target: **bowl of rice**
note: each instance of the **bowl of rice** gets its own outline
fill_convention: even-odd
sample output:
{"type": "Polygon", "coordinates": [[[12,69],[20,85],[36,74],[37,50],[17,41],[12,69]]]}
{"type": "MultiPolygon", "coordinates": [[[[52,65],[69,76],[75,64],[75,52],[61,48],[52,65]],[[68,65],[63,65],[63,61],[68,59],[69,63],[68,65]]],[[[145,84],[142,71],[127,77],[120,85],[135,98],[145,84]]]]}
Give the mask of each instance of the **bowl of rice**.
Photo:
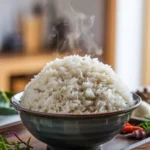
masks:
{"type": "Polygon", "coordinates": [[[99,150],[100,146],[101,145],[115,137],[130,118],[132,111],[140,105],[141,99],[135,94],[131,93],[129,89],[124,84],[111,67],[98,61],[98,59],[87,56],[82,57],[77,55],[73,55],[71,56],[67,56],[62,59],[56,59],[50,62],[42,69],[40,73],[33,78],[26,86],[24,92],[19,93],[14,96],[11,101],[13,106],[19,111],[22,121],[26,127],[36,138],[45,143],[46,143],[51,150],[99,150]]]}

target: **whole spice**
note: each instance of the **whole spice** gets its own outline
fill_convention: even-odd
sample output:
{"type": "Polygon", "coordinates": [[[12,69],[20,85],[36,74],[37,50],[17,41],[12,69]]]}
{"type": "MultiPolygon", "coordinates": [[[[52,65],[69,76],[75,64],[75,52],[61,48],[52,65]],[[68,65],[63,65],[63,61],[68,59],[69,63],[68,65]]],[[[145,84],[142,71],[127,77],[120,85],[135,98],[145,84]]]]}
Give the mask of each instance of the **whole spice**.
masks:
{"type": "Polygon", "coordinates": [[[141,100],[147,101],[145,102],[150,103],[150,93],[148,89],[148,88],[145,87],[142,91],[137,90],[136,93],[138,95],[143,99],[141,100]]]}
{"type": "Polygon", "coordinates": [[[134,126],[129,123],[126,124],[122,130],[123,134],[124,132],[126,137],[130,137],[140,139],[144,139],[142,138],[149,137],[150,135],[150,121],[147,121],[143,122],[136,126],[134,126]]]}

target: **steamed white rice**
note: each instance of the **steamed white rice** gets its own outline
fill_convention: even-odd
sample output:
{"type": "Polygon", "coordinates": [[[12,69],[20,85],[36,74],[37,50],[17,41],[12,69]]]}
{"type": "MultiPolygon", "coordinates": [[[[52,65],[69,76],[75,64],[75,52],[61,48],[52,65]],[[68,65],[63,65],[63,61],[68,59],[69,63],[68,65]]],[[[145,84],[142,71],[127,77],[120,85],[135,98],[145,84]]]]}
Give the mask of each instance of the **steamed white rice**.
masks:
{"type": "Polygon", "coordinates": [[[133,102],[132,96],[129,90],[122,82],[110,66],[104,64],[100,62],[96,58],[92,59],[90,56],[86,56],[82,57],[77,55],[69,56],[60,59],[56,59],[48,63],[38,75],[36,75],[26,87],[23,95],[21,101],[21,105],[26,108],[31,110],[50,113],[69,113],[78,114],[97,113],[110,112],[122,110],[130,107],[134,105],[134,100],[133,102]]]}

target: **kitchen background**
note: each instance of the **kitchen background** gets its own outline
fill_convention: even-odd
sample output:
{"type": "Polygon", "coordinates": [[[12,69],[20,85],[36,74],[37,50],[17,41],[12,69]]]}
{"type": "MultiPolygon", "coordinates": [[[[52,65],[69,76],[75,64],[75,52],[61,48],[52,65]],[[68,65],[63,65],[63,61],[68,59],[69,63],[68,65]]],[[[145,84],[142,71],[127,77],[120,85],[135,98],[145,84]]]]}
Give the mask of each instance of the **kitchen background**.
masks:
{"type": "Polygon", "coordinates": [[[26,0],[22,1],[16,0],[2,0],[0,7],[0,48],[1,53],[0,64],[2,67],[3,73],[0,77],[0,88],[6,90],[10,90],[14,92],[18,92],[23,90],[26,84],[34,74],[36,74],[45,64],[47,62],[55,57],[55,51],[57,56],[60,51],[62,57],[65,55],[69,55],[71,51],[76,52],[80,47],[82,53],[87,54],[93,53],[92,55],[98,52],[99,56],[102,52],[102,48],[104,47],[105,35],[105,5],[106,5],[104,0],[86,0],[86,8],[85,5],[85,1],[75,0],[77,1],[61,0],[46,0],[42,1],[34,0],[26,0]],[[84,21],[83,29],[75,29],[82,20],[84,21]],[[79,35],[82,31],[82,36],[79,41],[75,40],[79,35]],[[75,42],[79,42],[79,46],[75,46],[75,42]],[[67,37],[69,42],[65,43],[64,41],[67,41],[67,37]],[[76,17],[76,21],[72,20],[76,17]],[[68,22],[71,20],[72,24],[68,22]],[[74,23],[77,26],[73,26],[74,23]],[[66,19],[68,16],[68,20],[66,19]],[[54,55],[53,57],[52,52],[54,55]]]}
{"type": "Polygon", "coordinates": [[[22,91],[29,80],[35,74],[44,66],[46,62],[52,60],[56,57],[62,57],[65,55],[69,55],[73,53],[90,54],[111,65],[132,91],[136,90],[139,86],[148,84],[148,82],[144,82],[143,78],[147,71],[143,72],[144,49],[145,39],[145,14],[146,6],[145,4],[147,0],[42,0],[44,1],[36,0],[1,0],[0,3],[0,67],[1,71],[0,80],[0,89],[17,92],[22,91]],[[83,28],[77,30],[74,21],[78,22],[83,28]],[[62,43],[67,40],[70,41],[63,45],[62,43]],[[69,19],[65,19],[65,14],[69,19]],[[76,15],[76,20],[72,18],[76,15]],[[69,26],[68,20],[69,20],[71,22],[69,26]],[[79,36],[79,30],[82,36],[79,36]]]}

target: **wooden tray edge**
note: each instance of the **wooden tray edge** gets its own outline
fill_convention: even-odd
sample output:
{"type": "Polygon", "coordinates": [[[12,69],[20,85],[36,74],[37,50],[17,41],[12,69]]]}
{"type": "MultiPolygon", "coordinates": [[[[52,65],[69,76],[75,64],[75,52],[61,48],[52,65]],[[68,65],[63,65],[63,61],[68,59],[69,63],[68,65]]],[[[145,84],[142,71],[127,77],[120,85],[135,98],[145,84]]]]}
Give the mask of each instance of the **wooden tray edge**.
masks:
{"type": "Polygon", "coordinates": [[[1,126],[0,129],[0,134],[5,131],[14,127],[17,126],[23,125],[21,121],[19,121],[5,125],[1,126]]]}

